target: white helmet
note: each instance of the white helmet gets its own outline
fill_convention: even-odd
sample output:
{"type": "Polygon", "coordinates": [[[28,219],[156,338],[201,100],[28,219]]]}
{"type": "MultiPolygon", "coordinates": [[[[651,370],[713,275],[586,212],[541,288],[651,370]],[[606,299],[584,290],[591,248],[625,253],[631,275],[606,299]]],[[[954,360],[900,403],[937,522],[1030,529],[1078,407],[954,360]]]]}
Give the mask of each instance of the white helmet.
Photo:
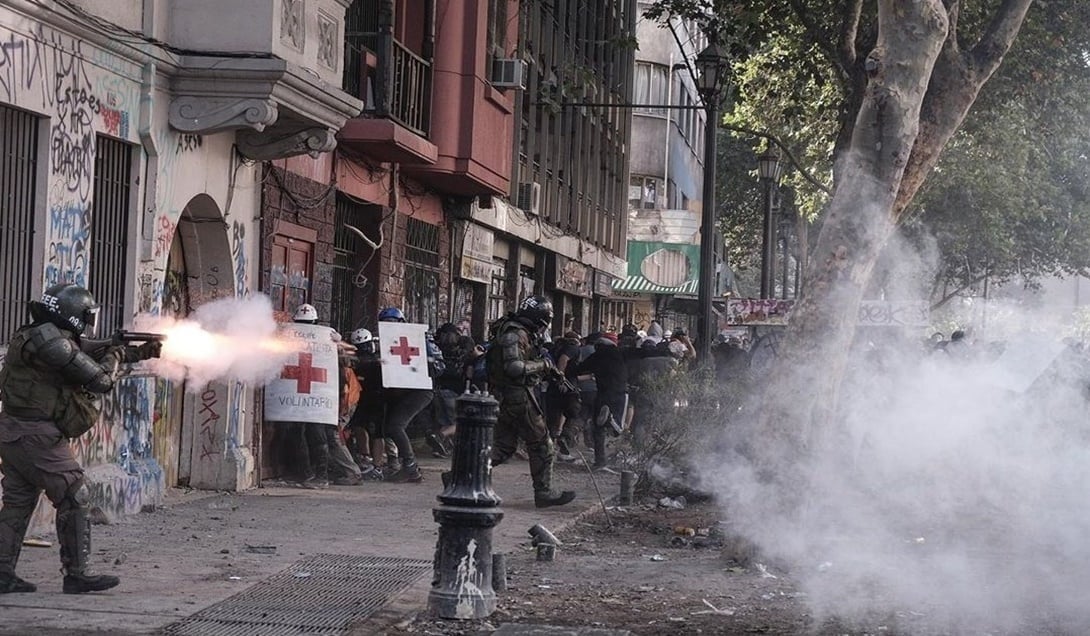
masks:
{"type": "Polygon", "coordinates": [[[351,343],[355,345],[361,345],[369,342],[373,340],[373,334],[367,329],[361,328],[351,332],[350,339],[351,343]]]}
{"type": "Polygon", "coordinates": [[[310,304],[302,304],[297,309],[292,319],[297,322],[318,322],[318,314],[316,308],[310,304]]]}

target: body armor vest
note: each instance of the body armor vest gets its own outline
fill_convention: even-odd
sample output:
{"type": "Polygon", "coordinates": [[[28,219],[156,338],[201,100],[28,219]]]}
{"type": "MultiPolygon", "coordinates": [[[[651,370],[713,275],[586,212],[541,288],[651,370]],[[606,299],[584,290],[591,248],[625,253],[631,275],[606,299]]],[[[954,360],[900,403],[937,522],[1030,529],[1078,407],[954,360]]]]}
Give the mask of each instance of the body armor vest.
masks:
{"type": "Polygon", "coordinates": [[[540,361],[540,356],[534,347],[528,345],[529,335],[524,325],[514,320],[505,320],[498,326],[494,340],[486,355],[489,384],[497,392],[508,389],[517,388],[534,387],[542,378],[536,374],[527,374],[519,378],[511,378],[506,371],[505,348],[504,338],[514,337],[517,341],[518,355],[521,360],[528,362],[540,361]],[[523,333],[528,336],[524,342],[523,333]]]}
{"type": "Polygon", "coordinates": [[[81,387],[68,385],[58,369],[50,368],[45,365],[36,365],[27,362],[25,352],[28,344],[34,335],[34,329],[41,329],[41,324],[18,329],[10,342],[3,369],[0,373],[0,400],[3,410],[17,417],[23,417],[31,419],[55,419],[59,407],[67,402],[72,394],[81,387]]]}

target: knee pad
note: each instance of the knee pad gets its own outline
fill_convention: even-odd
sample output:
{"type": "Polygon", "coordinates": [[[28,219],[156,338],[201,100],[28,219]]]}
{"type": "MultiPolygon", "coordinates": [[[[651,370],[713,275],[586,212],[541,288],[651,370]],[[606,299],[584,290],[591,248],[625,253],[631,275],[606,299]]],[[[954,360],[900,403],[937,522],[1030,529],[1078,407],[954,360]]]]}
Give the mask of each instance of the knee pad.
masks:
{"type": "Polygon", "coordinates": [[[84,508],[90,501],[90,492],[84,480],[81,478],[70,486],[56,506],[57,512],[61,513],[84,508]]]}

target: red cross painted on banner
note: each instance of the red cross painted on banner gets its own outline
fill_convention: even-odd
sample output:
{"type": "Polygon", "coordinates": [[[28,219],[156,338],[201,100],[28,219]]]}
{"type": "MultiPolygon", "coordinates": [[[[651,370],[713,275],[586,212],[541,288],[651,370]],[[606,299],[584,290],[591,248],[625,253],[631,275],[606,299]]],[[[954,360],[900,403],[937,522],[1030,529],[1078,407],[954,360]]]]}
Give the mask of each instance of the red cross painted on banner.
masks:
{"type": "Polygon", "coordinates": [[[312,366],[313,360],[312,354],[308,353],[299,353],[299,360],[298,365],[288,365],[284,367],[280,376],[281,379],[292,379],[297,381],[297,391],[301,393],[311,394],[311,382],[319,382],[323,383],[327,382],[327,369],[312,366]]]}
{"type": "Polygon", "coordinates": [[[408,337],[401,336],[398,345],[390,348],[390,354],[400,357],[401,365],[409,365],[412,358],[420,356],[420,349],[417,347],[409,347],[408,337]]]}

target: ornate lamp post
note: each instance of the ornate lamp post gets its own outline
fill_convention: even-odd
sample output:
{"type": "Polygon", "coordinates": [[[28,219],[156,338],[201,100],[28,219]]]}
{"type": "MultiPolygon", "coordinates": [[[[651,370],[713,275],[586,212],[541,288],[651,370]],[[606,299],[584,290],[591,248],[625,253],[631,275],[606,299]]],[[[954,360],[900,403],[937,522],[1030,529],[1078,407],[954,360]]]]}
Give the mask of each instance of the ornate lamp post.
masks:
{"type": "Polygon", "coordinates": [[[713,42],[695,58],[697,70],[696,87],[701,96],[707,115],[705,130],[705,152],[703,181],[700,264],[698,294],[698,326],[696,344],[699,360],[710,361],[711,347],[717,328],[712,308],[712,300],[715,293],[716,250],[718,239],[718,231],[716,225],[716,141],[720,103],[728,74],[728,62],[723,48],[713,42]]]}
{"type": "Polygon", "coordinates": [[[773,221],[773,214],[775,203],[775,191],[778,187],[782,169],[778,153],[770,147],[758,157],[758,176],[764,187],[764,206],[760,297],[765,299],[774,297],[774,277],[776,241],[776,226],[773,221]]]}

